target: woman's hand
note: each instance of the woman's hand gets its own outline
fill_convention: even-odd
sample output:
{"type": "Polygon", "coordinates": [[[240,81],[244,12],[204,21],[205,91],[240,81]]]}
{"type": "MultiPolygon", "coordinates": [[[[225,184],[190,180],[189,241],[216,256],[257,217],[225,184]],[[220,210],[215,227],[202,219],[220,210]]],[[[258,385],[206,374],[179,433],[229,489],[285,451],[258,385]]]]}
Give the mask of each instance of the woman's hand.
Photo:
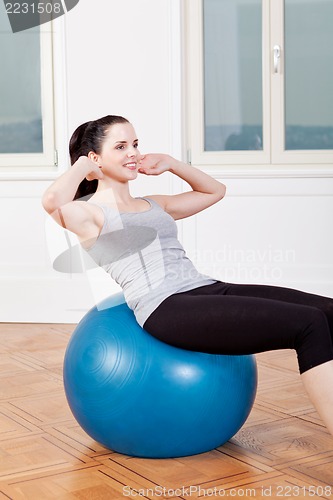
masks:
{"type": "Polygon", "coordinates": [[[151,153],[142,156],[141,160],[139,161],[139,165],[138,172],[148,175],[159,175],[166,171],[168,171],[176,161],[175,159],[170,156],[166,154],[157,154],[151,153]]]}
{"type": "Polygon", "coordinates": [[[84,172],[86,172],[85,178],[89,181],[96,179],[103,179],[104,175],[101,169],[102,167],[98,165],[91,160],[86,156],[81,156],[75,163],[74,165],[81,169],[84,172]]]}

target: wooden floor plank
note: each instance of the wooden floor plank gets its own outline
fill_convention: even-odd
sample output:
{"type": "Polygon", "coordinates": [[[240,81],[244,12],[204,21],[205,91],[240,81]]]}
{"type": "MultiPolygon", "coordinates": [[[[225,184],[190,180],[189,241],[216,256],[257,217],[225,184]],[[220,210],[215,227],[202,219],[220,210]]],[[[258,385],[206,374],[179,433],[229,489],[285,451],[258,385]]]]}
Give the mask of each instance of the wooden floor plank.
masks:
{"type": "Polygon", "coordinates": [[[30,397],[18,398],[13,399],[10,404],[14,412],[34,424],[39,425],[42,429],[46,425],[56,425],[57,423],[67,421],[72,419],[72,415],[65,396],[62,384],[59,386],[57,383],[57,389],[53,391],[52,398],[46,397],[44,392],[43,394],[31,395],[30,397]]]}
{"type": "Polygon", "coordinates": [[[40,434],[43,432],[39,427],[32,424],[24,418],[22,418],[18,415],[13,412],[11,407],[7,408],[4,404],[0,404],[0,440],[8,440],[8,438],[13,439],[21,437],[28,436],[34,434],[40,434]]]}
{"type": "MultiPolygon", "coordinates": [[[[278,469],[288,464],[295,463],[299,463],[304,459],[308,460],[310,457],[319,459],[332,453],[333,447],[333,437],[330,436],[324,427],[314,425],[296,417],[290,417],[290,418],[258,425],[246,426],[230,441],[237,446],[247,451],[258,458],[260,455],[260,461],[278,469]]],[[[226,446],[230,446],[230,442],[226,446]]]]}

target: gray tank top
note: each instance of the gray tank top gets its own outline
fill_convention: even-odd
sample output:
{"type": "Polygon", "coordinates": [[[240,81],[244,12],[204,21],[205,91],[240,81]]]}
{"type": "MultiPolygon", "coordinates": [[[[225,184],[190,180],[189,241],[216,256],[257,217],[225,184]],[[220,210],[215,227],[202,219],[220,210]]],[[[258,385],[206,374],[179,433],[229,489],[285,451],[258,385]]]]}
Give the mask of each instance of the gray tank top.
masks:
{"type": "Polygon", "coordinates": [[[141,327],[158,305],[170,295],[214,283],[218,281],[203,274],[199,273],[191,261],[186,255],[183,247],[178,239],[178,229],[174,219],[166,212],[153,199],[140,197],[150,203],[150,208],[143,212],[132,212],[120,213],[111,207],[93,202],[104,211],[104,223],[100,233],[94,244],[85,250],[97,264],[103,268],[123,289],[125,300],[134,313],[137,321],[141,327]]]}

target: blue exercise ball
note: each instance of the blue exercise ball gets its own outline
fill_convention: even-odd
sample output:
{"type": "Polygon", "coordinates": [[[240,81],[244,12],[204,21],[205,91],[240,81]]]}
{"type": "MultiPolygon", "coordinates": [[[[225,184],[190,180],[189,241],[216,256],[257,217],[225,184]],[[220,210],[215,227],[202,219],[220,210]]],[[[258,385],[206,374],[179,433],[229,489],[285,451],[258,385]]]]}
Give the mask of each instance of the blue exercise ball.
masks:
{"type": "Polygon", "coordinates": [[[159,341],[139,326],[132,311],[126,304],[122,293],[118,293],[92,308],[78,324],[69,342],[64,358],[64,385],[68,403],[74,416],[82,428],[95,440],[113,451],[132,456],[151,458],[166,458],[187,456],[205,452],[222,445],[240,429],[249,415],[255,398],[257,383],[257,372],[255,359],[253,355],[237,356],[208,354],[181,349],[159,341]]]}

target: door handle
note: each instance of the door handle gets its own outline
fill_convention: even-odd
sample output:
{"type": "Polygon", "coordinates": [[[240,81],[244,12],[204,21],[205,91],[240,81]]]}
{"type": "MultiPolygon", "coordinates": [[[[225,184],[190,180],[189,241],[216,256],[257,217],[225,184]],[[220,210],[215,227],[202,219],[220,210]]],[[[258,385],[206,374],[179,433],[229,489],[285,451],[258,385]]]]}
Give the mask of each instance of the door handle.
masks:
{"type": "Polygon", "coordinates": [[[275,74],[279,72],[279,64],[281,56],[281,47],[278,45],[274,45],[273,50],[273,62],[274,72],[275,74]]]}

